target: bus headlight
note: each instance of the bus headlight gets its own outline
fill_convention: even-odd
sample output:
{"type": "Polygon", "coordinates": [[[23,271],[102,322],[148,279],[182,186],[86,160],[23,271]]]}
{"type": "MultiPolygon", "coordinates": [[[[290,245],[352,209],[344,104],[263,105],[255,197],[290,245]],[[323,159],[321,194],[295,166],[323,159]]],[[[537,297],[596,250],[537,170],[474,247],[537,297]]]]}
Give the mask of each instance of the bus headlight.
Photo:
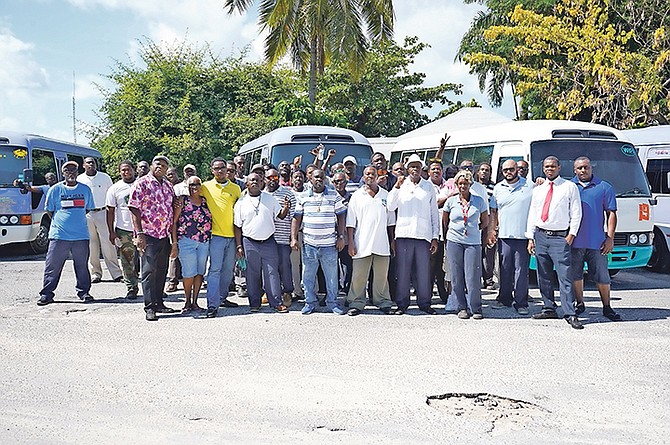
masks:
{"type": "Polygon", "coordinates": [[[629,238],[629,242],[632,246],[632,244],[637,244],[638,242],[638,235],[636,234],[631,234],[629,238]]]}
{"type": "Polygon", "coordinates": [[[14,215],[9,218],[9,222],[12,224],[17,224],[19,220],[18,216],[14,215]]]}
{"type": "Polygon", "coordinates": [[[648,240],[648,236],[644,233],[641,233],[638,238],[638,242],[641,244],[646,244],[648,240]]]}
{"type": "Polygon", "coordinates": [[[7,224],[9,220],[9,218],[8,217],[3,215],[4,216],[0,216],[0,224],[7,224]]]}

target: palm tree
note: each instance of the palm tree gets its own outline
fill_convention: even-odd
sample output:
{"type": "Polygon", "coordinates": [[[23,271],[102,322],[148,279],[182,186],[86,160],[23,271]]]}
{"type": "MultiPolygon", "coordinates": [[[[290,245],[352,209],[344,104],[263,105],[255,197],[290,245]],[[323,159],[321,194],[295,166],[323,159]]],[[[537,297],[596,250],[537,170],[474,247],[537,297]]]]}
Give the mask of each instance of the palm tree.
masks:
{"type": "MultiPolygon", "coordinates": [[[[261,31],[269,31],[265,44],[265,59],[272,66],[288,53],[295,67],[303,72],[309,69],[309,100],[314,105],[316,98],[316,88],[317,76],[322,74],[325,66],[331,59],[341,59],[346,62],[352,74],[357,75],[362,71],[369,43],[391,38],[393,34],[394,14],[392,0],[260,0],[258,21],[261,31]]],[[[236,11],[245,12],[252,4],[253,0],[224,0],[224,4],[230,15],[236,11]]]]}

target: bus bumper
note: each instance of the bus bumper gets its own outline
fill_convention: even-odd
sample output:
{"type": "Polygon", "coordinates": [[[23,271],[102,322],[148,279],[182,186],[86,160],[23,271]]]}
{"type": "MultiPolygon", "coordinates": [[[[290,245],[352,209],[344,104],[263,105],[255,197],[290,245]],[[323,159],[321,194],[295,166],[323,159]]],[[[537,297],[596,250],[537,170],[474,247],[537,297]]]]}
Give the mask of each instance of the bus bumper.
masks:
{"type": "MultiPolygon", "coordinates": [[[[652,251],[652,245],[645,245],[637,247],[621,246],[616,246],[608,257],[608,269],[623,269],[645,267],[651,257],[652,251]]],[[[530,261],[530,270],[537,270],[535,256],[531,256],[530,261]]]]}
{"type": "Polygon", "coordinates": [[[40,226],[39,222],[29,225],[12,225],[0,226],[0,245],[30,241],[35,239],[39,231],[40,226]]]}

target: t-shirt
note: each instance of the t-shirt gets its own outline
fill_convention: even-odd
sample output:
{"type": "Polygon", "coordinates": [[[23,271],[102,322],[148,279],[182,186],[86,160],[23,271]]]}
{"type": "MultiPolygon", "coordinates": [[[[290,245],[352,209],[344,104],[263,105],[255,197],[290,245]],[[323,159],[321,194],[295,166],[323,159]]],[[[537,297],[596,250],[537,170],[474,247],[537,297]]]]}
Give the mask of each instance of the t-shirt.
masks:
{"type": "Polygon", "coordinates": [[[481,213],[488,213],[488,204],[484,199],[477,195],[471,192],[469,204],[462,205],[459,194],[448,198],[444,206],[444,212],[449,213],[449,225],[446,237],[448,241],[469,245],[481,245],[481,231],[479,227],[481,213]]]}
{"type": "Polygon", "coordinates": [[[395,224],[395,212],[389,211],[387,207],[388,192],[380,186],[374,197],[370,196],[365,186],[351,195],[347,211],[346,226],[355,228],[354,239],[356,247],[356,255],[352,258],[363,258],[371,255],[390,256],[390,247],[387,227],[395,224]]]}
{"type": "Polygon", "coordinates": [[[331,247],[336,245],[337,239],[337,216],[346,212],[346,208],[343,203],[340,195],[335,191],[330,191],[326,187],[322,193],[315,193],[312,189],[298,196],[298,201],[296,207],[295,216],[302,216],[303,232],[303,242],[308,245],[315,247],[331,247]]]}
{"type": "Polygon", "coordinates": [[[77,178],[77,182],[87,185],[90,188],[94,198],[95,208],[100,209],[104,208],[106,204],[106,195],[108,190],[113,184],[112,180],[108,174],[98,171],[94,176],[90,176],[85,173],[80,174],[77,178]]]}
{"type": "Polygon", "coordinates": [[[591,180],[586,187],[581,184],[575,175],[573,182],[577,183],[581,200],[582,218],[577,234],[572,244],[572,248],[600,249],[601,246],[605,239],[605,211],[617,211],[616,194],[612,186],[607,182],[593,176],[591,180]]]}
{"type": "Polygon", "coordinates": [[[284,219],[276,218],[274,222],[275,226],[275,240],[278,244],[285,245],[290,245],[291,225],[296,204],[296,198],[294,193],[289,187],[279,186],[272,194],[281,206],[283,207],[284,197],[288,197],[290,204],[288,215],[284,219]]]}
{"type": "Polygon", "coordinates": [[[241,229],[243,236],[250,238],[256,241],[263,241],[271,237],[275,231],[275,227],[274,223],[276,216],[281,212],[282,207],[273,196],[269,193],[262,191],[260,195],[254,197],[246,193],[245,196],[236,203],[234,209],[234,224],[241,229]]]}
{"type": "Polygon", "coordinates": [[[86,218],[86,211],[94,209],[93,195],[89,187],[83,184],[79,183],[72,187],[67,186],[63,182],[57,184],[50,188],[47,194],[45,209],[52,213],[52,220],[49,232],[49,239],[54,239],[68,241],[89,240],[89,235],[86,218]]]}
{"type": "Polygon", "coordinates": [[[232,238],[234,234],[233,224],[234,220],[234,206],[241,195],[241,190],[239,186],[231,181],[227,181],[223,184],[219,183],[214,179],[202,183],[201,195],[205,197],[207,201],[209,210],[212,214],[213,224],[212,233],[213,235],[232,238]]]}
{"type": "Polygon", "coordinates": [[[128,208],[128,204],[134,183],[127,183],[122,180],[112,185],[107,192],[106,203],[106,207],[111,207],[115,209],[115,227],[127,231],[133,231],[132,219],[130,210],[128,208]]]}

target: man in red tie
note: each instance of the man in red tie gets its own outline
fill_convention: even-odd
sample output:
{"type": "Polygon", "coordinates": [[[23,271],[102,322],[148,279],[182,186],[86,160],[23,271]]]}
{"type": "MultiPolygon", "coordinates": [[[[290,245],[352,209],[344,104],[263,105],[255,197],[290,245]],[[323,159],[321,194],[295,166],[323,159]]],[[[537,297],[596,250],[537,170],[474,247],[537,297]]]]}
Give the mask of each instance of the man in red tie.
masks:
{"type": "Polygon", "coordinates": [[[538,281],[543,302],[543,311],[532,317],[536,319],[558,319],[554,297],[554,288],[552,280],[553,271],[555,268],[558,279],[561,304],[563,315],[571,326],[576,329],[584,329],[575,313],[573,284],[570,273],[571,259],[571,245],[579,229],[582,213],[579,191],[574,183],[559,176],[561,162],[554,156],[549,156],[543,160],[543,170],[546,180],[533,191],[526,233],[528,240],[528,251],[536,257],[538,281]]]}

